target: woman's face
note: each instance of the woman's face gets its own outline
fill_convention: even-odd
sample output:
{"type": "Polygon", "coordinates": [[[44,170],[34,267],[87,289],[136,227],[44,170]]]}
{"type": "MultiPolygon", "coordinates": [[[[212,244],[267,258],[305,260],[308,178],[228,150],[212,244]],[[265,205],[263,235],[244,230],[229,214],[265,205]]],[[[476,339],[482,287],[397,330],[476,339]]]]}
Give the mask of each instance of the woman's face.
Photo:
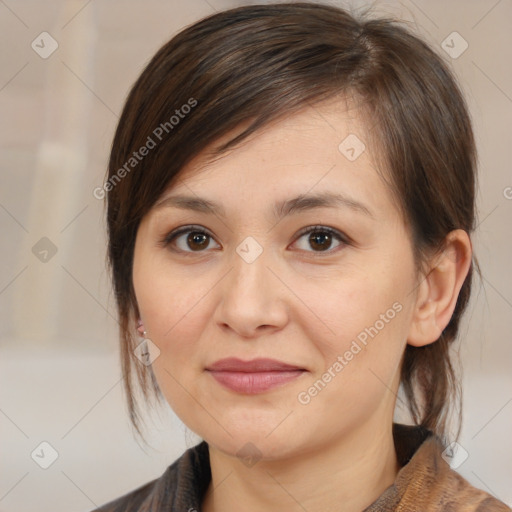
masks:
{"type": "Polygon", "coordinates": [[[410,239],[405,224],[386,186],[373,167],[368,148],[364,149],[365,131],[355,112],[347,111],[342,101],[308,109],[266,128],[217,161],[199,170],[200,157],[189,164],[140,224],[135,245],[133,279],[138,305],[148,338],[161,350],[152,366],[160,387],[173,410],[189,428],[223,452],[239,455],[250,449],[265,458],[278,458],[311,451],[367,427],[367,432],[389,430],[399,381],[399,367],[411,325],[415,303],[416,276],[410,239]],[[214,362],[228,358],[246,361],[263,358],[277,361],[274,366],[237,367],[228,365],[212,372],[214,362]],[[210,212],[204,202],[215,203],[215,213],[210,212]],[[171,201],[178,196],[187,196],[191,201],[171,201]]]}

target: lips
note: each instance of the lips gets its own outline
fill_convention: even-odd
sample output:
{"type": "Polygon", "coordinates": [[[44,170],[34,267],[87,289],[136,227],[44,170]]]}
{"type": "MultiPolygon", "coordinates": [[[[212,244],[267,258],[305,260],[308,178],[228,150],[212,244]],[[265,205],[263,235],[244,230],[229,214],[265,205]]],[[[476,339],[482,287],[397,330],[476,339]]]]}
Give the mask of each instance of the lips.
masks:
{"type": "Polygon", "coordinates": [[[219,371],[242,372],[263,372],[280,371],[305,370],[302,368],[276,360],[265,358],[254,359],[249,361],[244,361],[237,358],[227,358],[218,361],[207,367],[207,370],[219,371]]]}
{"type": "Polygon", "coordinates": [[[231,390],[239,393],[250,394],[261,393],[283,385],[297,378],[305,372],[305,369],[276,360],[263,358],[246,361],[235,358],[226,358],[218,361],[207,367],[206,369],[218,383],[231,390]]]}

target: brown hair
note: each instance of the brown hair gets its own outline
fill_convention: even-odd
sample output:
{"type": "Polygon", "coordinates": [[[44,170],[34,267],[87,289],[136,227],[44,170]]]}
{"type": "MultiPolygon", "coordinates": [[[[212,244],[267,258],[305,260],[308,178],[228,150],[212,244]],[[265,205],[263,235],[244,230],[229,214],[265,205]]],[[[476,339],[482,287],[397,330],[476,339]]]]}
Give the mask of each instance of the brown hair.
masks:
{"type": "MultiPolygon", "coordinates": [[[[139,223],[187,162],[220,137],[250,121],[246,129],[217,149],[216,156],[231,148],[271,121],[341,94],[356,96],[365,117],[369,140],[389,178],[390,187],[410,229],[418,269],[434,251],[440,250],[446,235],[457,227],[471,234],[475,221],[474,203],[476,174],[476,150],[467,106],[457,84],[445,63],[428,45],[394,20],[354,17],[339,7],[302,2],[246,6],[216,13],[182,30],[156,53],[129,92],[114,138],[105,186],[107,193],[108,253],[119,314],[122,368],[131,421],[140,435],[140,416],[132,380],[134,370],[146,402],[150,384],[159,400],[163,398],[152,371],[137,361],[132,353],[139,342],[135,330],[138,312],[132,281],[134,243],[139,223]]],[[[460,388],[450,361],[449,347],[456,337],[461,317],[469,299],[474,260],[458,297],[453,316],[437,342],[421,347],[406,346],[401,371],[401,382],[413,421],[444,436],[451,397],[460,399],[460,388]]]]}

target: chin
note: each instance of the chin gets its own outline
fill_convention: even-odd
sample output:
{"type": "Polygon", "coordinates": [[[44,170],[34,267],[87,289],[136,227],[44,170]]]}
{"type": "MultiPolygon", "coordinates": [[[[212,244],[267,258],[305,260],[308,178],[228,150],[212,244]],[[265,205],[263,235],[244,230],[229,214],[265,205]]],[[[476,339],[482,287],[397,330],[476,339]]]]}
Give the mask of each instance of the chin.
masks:
{"type": "Polygon", "coordinates": [[[254,427],[236,431],[231,428],[227,428],[232,435],[231,438],[226,432],[206,433],[202,437],[212,446],[227,455],[240,458],[242,462],[246,461],[248,466],[258,460],[276,460],[285,458],[295,454],[300,449],[301,441],[297,437],[295,429],[295,434],[283,428],[281,432],[274,431],[269,435],[272,430],[269,426],[260,430],[254,427]]]}

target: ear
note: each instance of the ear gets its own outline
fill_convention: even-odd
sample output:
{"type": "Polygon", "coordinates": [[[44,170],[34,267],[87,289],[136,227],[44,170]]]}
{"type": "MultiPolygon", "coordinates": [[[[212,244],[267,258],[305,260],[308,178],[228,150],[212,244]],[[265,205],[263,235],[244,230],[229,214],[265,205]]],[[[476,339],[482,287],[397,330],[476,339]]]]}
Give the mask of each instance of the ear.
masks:
{"type": "Polygon", "coordinates": [[[452,316],[460,290],[468,273],[471,264],[472,252],[472,245],[468,234],[463,229],[456,229],[447,235],[442,253],[435,256],[429,266],[430,270],[420,283],[418,287],[416,302],[409,334],[407,340],[408,344],[414,346],[423,346],[435,342],[449,322],[452,316]]]}

